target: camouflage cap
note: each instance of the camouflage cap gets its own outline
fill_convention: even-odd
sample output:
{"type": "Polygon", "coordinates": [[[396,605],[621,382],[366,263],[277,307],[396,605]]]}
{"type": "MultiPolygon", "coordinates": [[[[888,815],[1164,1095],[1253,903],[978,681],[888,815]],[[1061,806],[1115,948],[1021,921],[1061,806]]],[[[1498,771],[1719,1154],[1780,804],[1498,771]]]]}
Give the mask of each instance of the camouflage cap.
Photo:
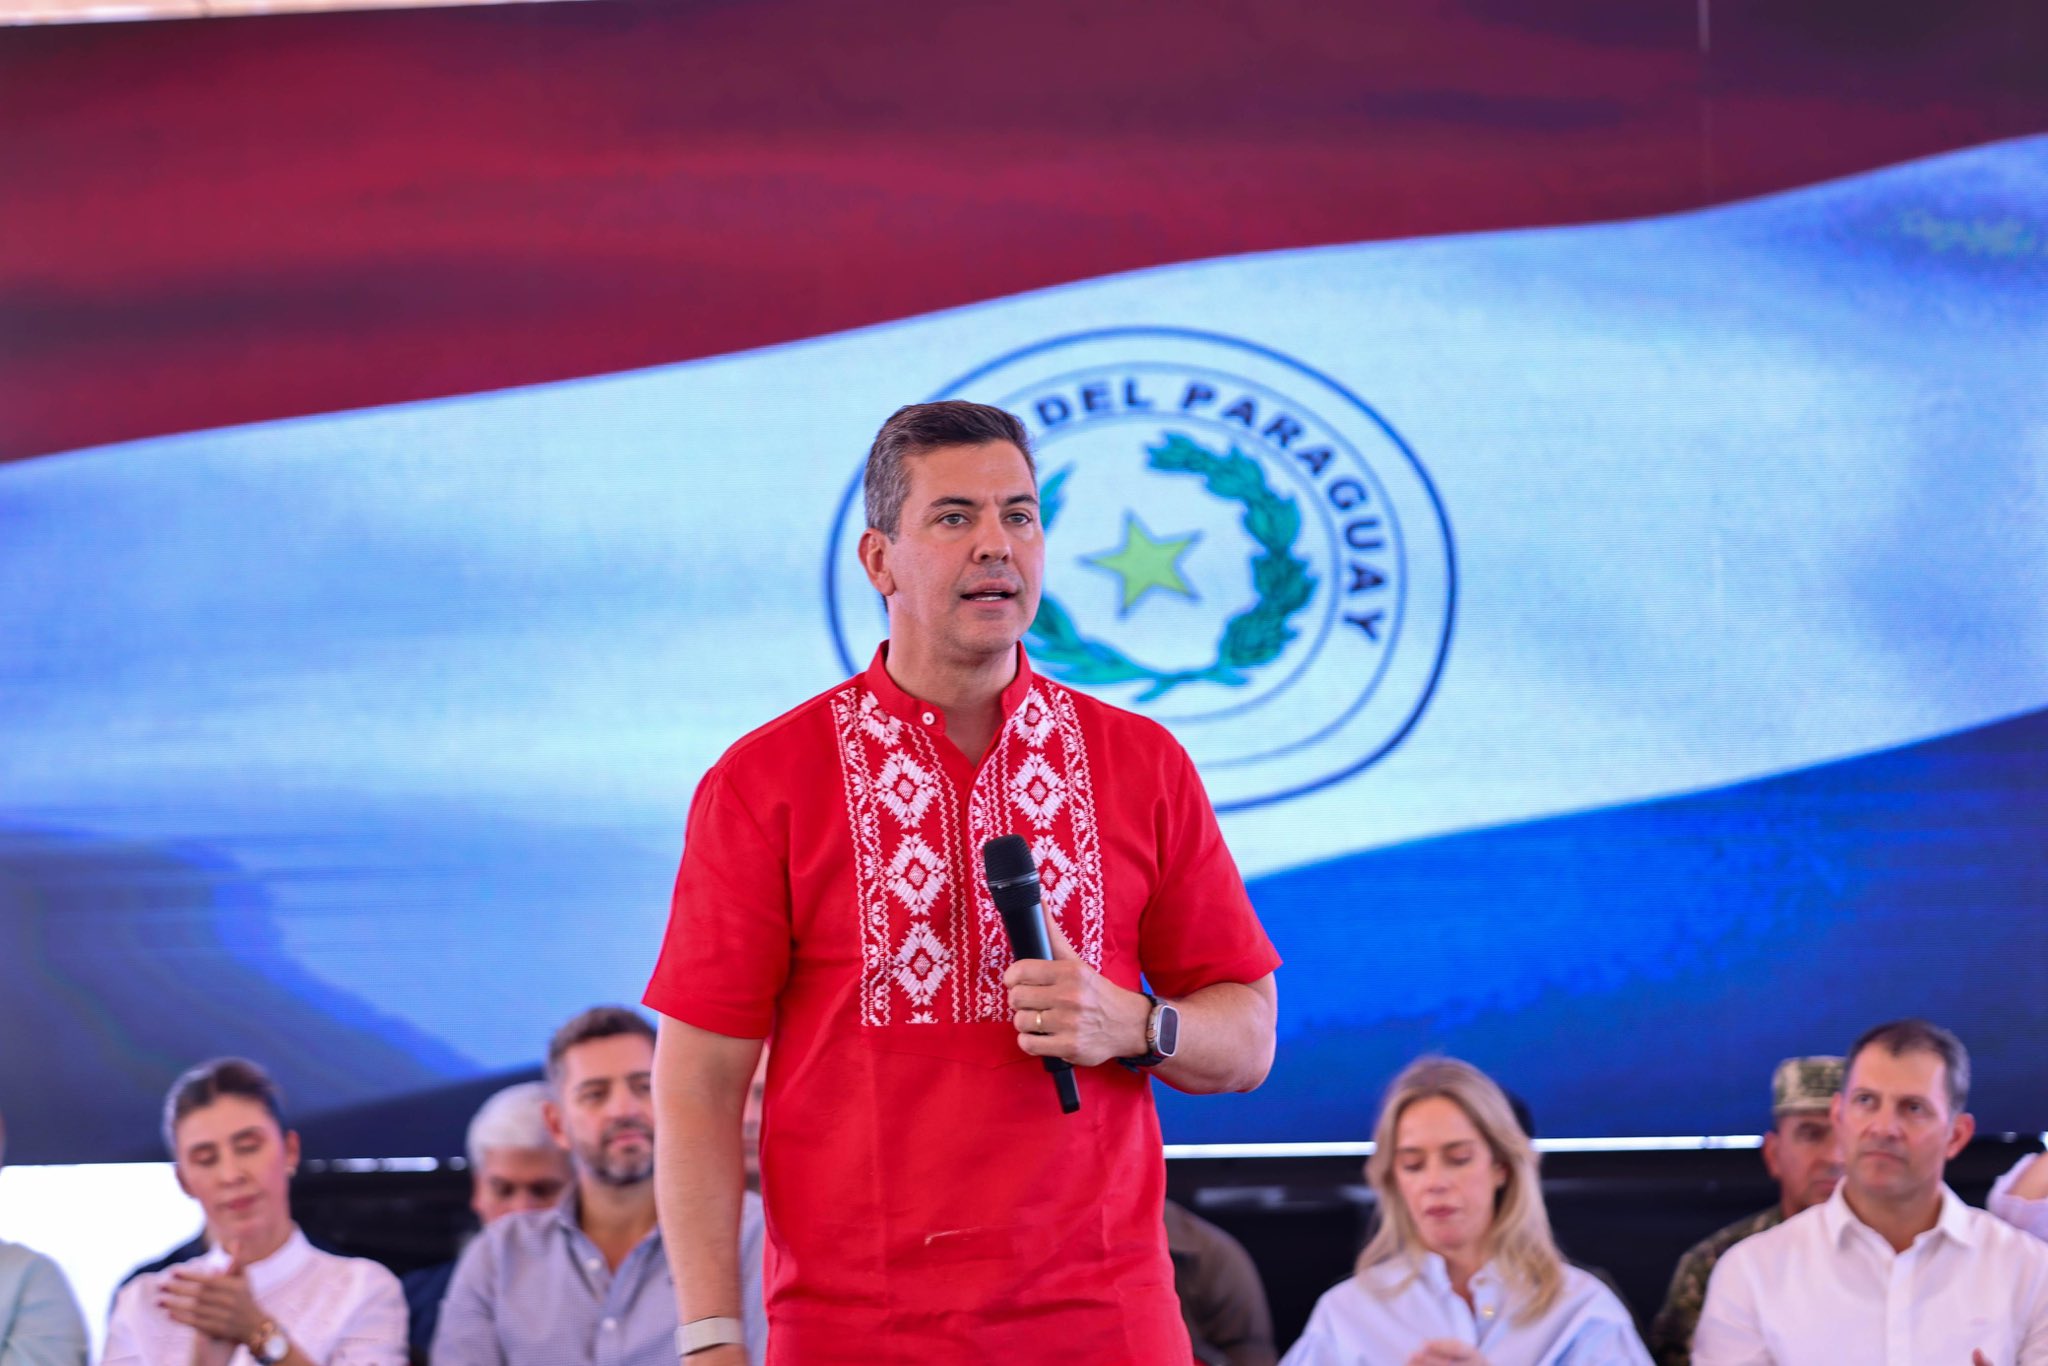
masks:
{"type": "Polygon", "coordinates": [[[1810,1056],[1785,1059],[1775,1069],[1772,1085],[1772,1116],[1774,1120],[1790,1113],[1826,1110],[1842,1087],[1846,1060],[1837,1056],[1810,1056]]]}

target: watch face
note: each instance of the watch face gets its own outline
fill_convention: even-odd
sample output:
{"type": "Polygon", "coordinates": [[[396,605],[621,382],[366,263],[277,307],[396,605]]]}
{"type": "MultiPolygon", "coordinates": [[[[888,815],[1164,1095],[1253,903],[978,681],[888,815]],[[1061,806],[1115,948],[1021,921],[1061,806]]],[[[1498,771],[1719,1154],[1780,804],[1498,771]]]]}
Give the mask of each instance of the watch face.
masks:
{"type": "Polygon", "coordinates": [[[1156,1011],[1156,1039],[1153,1045],[1154,1051],[1163,1057],[1173,1057],[1177,1049],[1178,1013],[1175,1007],[1162,1003],[1156,1011]]]}
{"type": "Polygon", "coordinates": [[[289,1343],[282,1332],[274,1334],[264,1341],[259,1360],[265,1363],[274,1363],[282,1361],[289,1354],[289,1343]]]}

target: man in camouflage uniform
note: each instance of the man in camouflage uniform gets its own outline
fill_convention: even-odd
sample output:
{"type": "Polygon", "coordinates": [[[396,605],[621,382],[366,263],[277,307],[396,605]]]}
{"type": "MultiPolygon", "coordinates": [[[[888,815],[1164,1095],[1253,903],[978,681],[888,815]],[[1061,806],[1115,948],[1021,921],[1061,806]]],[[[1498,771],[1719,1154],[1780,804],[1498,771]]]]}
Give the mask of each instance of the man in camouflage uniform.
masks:
{"type": "Polygon", "coordinates": [[[1665,1301],[1652,1324],[1648,1344],[1659,1366],[1690,1366],[1692,1341],[1714,1265],[1731,1246],[1827,1200],[1842,1176],[1842,1155],[1829,1112],[1831,1101],[1843,1084],[1844,1061],[1840,1057],[1818,1056],[1783,1060],[1773,1075],[1772,1131],[1765,1136],[1762,1151],[1767,1168],[1780,1185],[1780,1203],[1716,1232],[1694,1246],[1680,1260],[1665,1301]]]}

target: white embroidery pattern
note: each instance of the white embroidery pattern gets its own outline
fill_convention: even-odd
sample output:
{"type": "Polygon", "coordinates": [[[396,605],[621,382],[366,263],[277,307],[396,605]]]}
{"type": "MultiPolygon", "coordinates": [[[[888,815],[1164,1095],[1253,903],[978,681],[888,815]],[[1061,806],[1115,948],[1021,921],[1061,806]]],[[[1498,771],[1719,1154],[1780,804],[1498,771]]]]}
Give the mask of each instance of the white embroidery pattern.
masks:
{"type": "Polygon", "coordinates": [[[890,716],[867,691],[855,683],[830,697],[855,863],[856,912],[860,923],[862,974],[859,996],[862,1024],[889,1025],[897,1016],[897,996],[903,997],[909,1023],[937,1022],[941,1009],[957,1019],[960,1014],[958,962],[962,961],[962,927],[948,909],[956,898],[959,832],[951,789],[929,735],[890,716]],[[891,897],[901,905],[901,914],[892,913],[891,897]]]}
{"type": "Polygon", "coordinates": [[[1063,752],[1070,837],[1068,862],[1064,867],[1062,880],[1072,879],[1067,896],[1078,896],[1079,937],[1075,937],[1075,916],[1061,908],[1056,916],[1082,959],[1100,971],[1103,962],[1106,897],[1099,829],[1086,746],[1073,694],[1060,688],[1048,699],[1063,752]]]}
{"type": "Polygon", "coordinates": [[[1007,785],[1013,802],[1028,817],[1034,826],[1043,827],[1050,823],[1065,800],[1065,783],[1040,754],[1032,752],[1012,776],[1007,785]]]}
{"type": "Polygon", "coordinates": [[[1044,907],[1084,959],[1101,967],[1105,900],[1099,841],[1085,742],[1072,695],[1041,680],[1035,683],[997,736],[967,797],[965,831],[960,820],[961,800],[928,732],[889,715],[859,682],[830,698],[853,845],[862,960],[860,1011],[864,1026],[1007,1020],[1010,1013],[1001,979],[1011,960],[1009,944],[980,872],[980,850],[989,838],[1014,832],[1027,838],[1038,866],[1044,907]]]}
{"type": "Polygon", "coordinates": [[[935,901],[950,879],[940,856],[916,833],[904,836],[886,870],[889,888],[914,917],[928,916],[935,901]]]}
{"type": "Polygon", "coordinates": [[[912,1012],[911,1023],[933,1022],[928,1008],[950,969],[952,955],[933,933],[928,923],[918,922],[911,928],[894,956],[894,980],[919,1009],[912,1012]]]}
{"type": "Polygon", "coordinates": [[[1044,703],[1034,689],[1018,708],[1012,722],[1019,738],[1032,749],[1041,749],[1056,723],[1056,719],[1051,707],[1044,703]]]}
{"type": "Polygon", "coordinates": [[[1042,903],[1055,918],[1063,917],[1065,905],[1075,892],[1074,864],[1061,847],[1050,838],[1042,836],[1031,845],[1040,881],[1042,903]]]}
{"type": "Polygon", "coordinates": [[[904,826],[916,827],[937,793],[938,785],[932,772],[910,759],[899,751],[889,755],[876,777],[875,788],[877,795],[904,826]]]}
{"type": "MultiPolygon", "coordinates": [[[[1012,713],[979,774],[968,814],[968,837],[977,851],[987,840],[1006,833],[1022,834],[1033,849],[1044,909],[1084,960],[1101,969],[1106,901],[1088,755],[1073,695],[1039,679],[1012,713]]],[[[1008,1017],[1007,995],[1000,981],[1011,960],[1006,936],[982,879],[975,878],[974,889],[983,940],[973,997],[996,1016],[1008,1017]]]]}

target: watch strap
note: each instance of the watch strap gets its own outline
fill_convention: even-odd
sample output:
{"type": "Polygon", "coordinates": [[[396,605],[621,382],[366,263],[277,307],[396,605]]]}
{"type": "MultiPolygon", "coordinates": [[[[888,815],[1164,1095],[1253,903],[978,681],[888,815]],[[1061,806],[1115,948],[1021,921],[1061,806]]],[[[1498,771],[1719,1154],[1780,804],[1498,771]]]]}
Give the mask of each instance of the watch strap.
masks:
{"type": "Polygon", "coordinates": [[[744,1325],[740,1319],[729,1317],[707,1317],[694,1320],[675,1329],[678,1357],[685,1357],[717,1346],[730,1345],[745,1345],[744,1325]]]}
{"type": "Polygon", "coordinates": [[[1135,1072],[1150,1069],[1165,1061],[1168,1055],[1158,1052],[1156,1033],[1161,1003],[1155,995],[1143,992],[1148,1003],[1148,1011],[1145,1036],[1146,1052],[1132,1057],[1121,1057],[1116,1060],[1128,1069],[1135,1072]]]}
{"type": "Polygon", "coordinates": [[[262,1366],[274,1366],[290,1354],[289,1342],[274,1320],[266,1318],[245,1344],[252,1358],[262,1366]]]}

